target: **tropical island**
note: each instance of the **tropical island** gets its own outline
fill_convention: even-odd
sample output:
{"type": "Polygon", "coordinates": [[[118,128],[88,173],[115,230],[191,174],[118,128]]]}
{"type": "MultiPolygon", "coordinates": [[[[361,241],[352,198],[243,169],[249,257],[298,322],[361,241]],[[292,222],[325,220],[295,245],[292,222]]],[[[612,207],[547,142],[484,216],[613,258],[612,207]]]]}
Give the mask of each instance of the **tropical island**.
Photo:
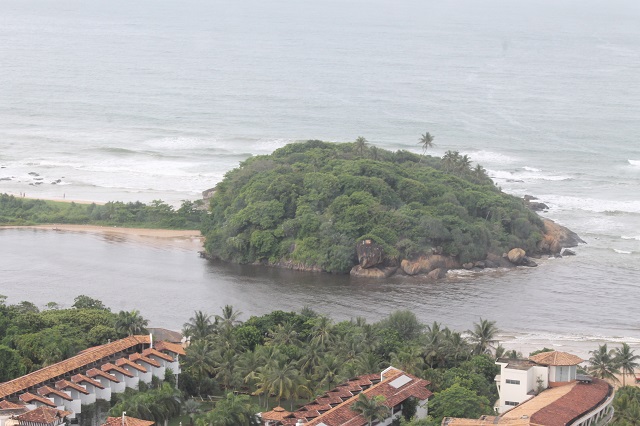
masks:
{"type": "Polygon", "coordinates": [[[253,156],[228,173],[210,192],[210,213],[203,222],[202,231],[205,238],[206,257],[232,262],[260,264],[300,270],[350,274],[359,276],[386,277],[398,272],[410,275],[425,274],[433,278],[441,278],[448,269],[463,268],[507,267],[517,265],[536,266],[531,257],[559,254],[563,247],[575,246],[581,240],[569,230],[540,217],[521,199],[504,193],[492,181],[481,165],[473,167],[469,157],[450,150],[441,158],[425,155],[433,139],[428,133],[423,138],[423,156],[404,150],[394,152],[370,146],[362,136],[352,143],[331,143],[314,140],[289,144],[268,155],[253,156]]]}

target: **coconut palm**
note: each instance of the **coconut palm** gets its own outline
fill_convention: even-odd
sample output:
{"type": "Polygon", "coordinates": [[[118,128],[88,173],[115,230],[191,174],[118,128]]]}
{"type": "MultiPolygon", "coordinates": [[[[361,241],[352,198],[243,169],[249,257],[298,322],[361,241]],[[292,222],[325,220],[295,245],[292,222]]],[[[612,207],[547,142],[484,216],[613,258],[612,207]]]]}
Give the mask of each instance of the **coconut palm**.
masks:
{"type": "Polygon", "coordinates": [[[193,426],[194,424],[194,419],[195,415],[201,413],[200,403],[192,399],[188,399],[183,403],[182,407],[182,411],[184,414],[189,416],[190,420],[190,425],[193,426]]]}
{"type": "Polygon", "coordinates": [[[380,371],[381,362],[380,358],[376,355],[370,352],[369,352],[359,354],[357,358],[354,360],[356,369],[358,375],[363,374],[369,374],[380,371]]]}
{"type": "Polygon", "coordinates": [[[219,328],[225,329],[229,329],[236,325],[242,323],[238,319],[239,316],[242,315],[242,312],[234,310],[233,306],[229,305],[225,305],[222,309],[222,315],[215,315],[215,321],[219,328]]]}
{"type": "Polygon", "coordinates": [[[300,343],[300,341],[298,338],[298,334],[295,328],[295,325],[290,322],[287,322],[283,324],[278,324],[273,328],[269,330],[269,336],[266,340],[266,345],[288,345],[286,344],[296,345],[300,343]]]}
{"type": "Polygon", "coordinates": [[[434,136],[433,136],[428,132],[424,133],[426,134],[421,135],[421,137],[419,143],[422,147],[423,151],[423,155],[426,155],[428,148],[432,148],[434,144],[433,145],[434,136]]]}
{"type": "Polygon", "coordinates": [[[196,311],[189,321],[183,325],[183,333],[186,337],[191,338],[192,341],[200,340],[209,338],[215,332],[215,327],[211,319],[211,316],[201,311],[196,311]]]}
{"type": "Polygon", "coordinates": [[[614,349],[608,350],[607,343],[599,346],[597,350],[588,352],[592,355],[589,361],[590,365],[587,370],[592,375],[598,378],[619,382],[616,376],[619,372],[615,357],[615,353],[614,349]]]}
{"type": "Polygon", "coordinates": [[[321,316],[315,319],[315,323],[311,331],[311,342],[315,343],[324,348],[328,344],[332,341],[334,337],[332,333],[333,327],[332,320],[325,316],[321,316]]]}
{"type": "Polygon", "coordinates": [[[148,321],[141,316],[139,310],[133,310],[131,311],[120,311],[116,319],[115,327],[117,332],[129,336],[139,334],[147,334],[148,332],[146,328],[148,321]]]}
{"type": "Polygon", "coordinates": [[[635,371],[640,365],[640,364],[636,361],[640,359],[639,355],[634,354],[634,352],[627,343],[623,343],[621,348],[616,348],[614,360],[617,364],[621,371],[623,380],[623,386],[626,386],[626,375],[634,375],[635,371]]]}
{"type": "Polygon", "coordinates": [[[354,150],[358,155],[362,157],[367,149],[368,142],[364,137],[360,136],[355,140],[354,145],[354,150]]]}
{"type": "Polygon", "coordinates": [[[196,425],[201,426],[243,426],[256,425],[260,424],[255,414],[258,410],[251,402],[249,397],[245,395],[236,395],[233,393],[228,393],[224,399],[217,402],[213,410],[212,410],[203,417],[197,420],[196,425]]]}
{"type": "Polygon", "coordinates": [[[188,346],[186,350],[185,365],[185,370],[189,372],[191,376],[197,378],[198,382],[197,389],[199,395],[201,390],[202,381],[213,373],[216,365],[215,353],[213,345],[209,340],[199,340],[188,346]]]}
{"type": "Polygon", "coordinates": [[[340,381],[341,377],[340,373],[343,361],[334,355],[328,354],[320,360],[320,362],[317,366],[314,371],[316,378],[320,379],[318,384],[322,386],[326,385],[328,389],[332,389],[334,383],[340,381]]]}
{"type": "Polygon", "coordinates": [[[477,354],[490,353],[493,346],[497,341],[495,338],[499,330],[497,329],[495,321],[483,320],[481,317],[479,323],[474,323],[474,329],[469,331],[471,341],[475,344],[474,353],[477,354]]]}
{"type": "Polygon", "coordinates": [[[411,374],[417,375],[421,372],[424,366],[424,362],[422,356],[422,351],[420,347],[416,346],[411,346],[401,349],[397,352],[393,352],[390,354],[391,358],[391,365],[411,374]]]}
{"type": "Polygon", "coordinates": [[[232,349],[224,348],[214,352],[215,363],[212,370],[215,378],[225,389],[235,388],[235,385],[238,381],[235,367],[237,359],[236,352],[232,349]]]}
{"type": "Polygon", "coordinates": [[[357,400],[352,404],[351,409],[363,416],[363,418],[367,421],[369,426],[371,426],[374,421],[380,421],[385,419],[389,412],[389,408],[384,404],[386,399],[383,395],[372,396],[371,398],[367,397],[366,393],[362,392],[359,395],[357,400]]]}

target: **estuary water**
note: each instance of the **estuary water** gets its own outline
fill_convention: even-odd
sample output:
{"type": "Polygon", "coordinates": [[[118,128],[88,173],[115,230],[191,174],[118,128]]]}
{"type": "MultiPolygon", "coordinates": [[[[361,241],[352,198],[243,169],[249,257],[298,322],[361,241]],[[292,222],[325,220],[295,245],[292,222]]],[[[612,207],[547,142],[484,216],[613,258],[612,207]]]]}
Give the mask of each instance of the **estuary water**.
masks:
{"type": "Polygon", "coordinates": [[[139,309],[156,324],[178,329],[196,308],[213,312],[229,302],[247,315],[308,305],[339,319],[362,316],[375,320],[396,309],[410,308],[424,321],[438,320],[456,329],[467,329],[480,317],[494,319],[513,344],[549,342],[560,345],[603,340],[640,342],[640,324],[635,313],[640,293],[640,66],[640,4],[635,1],[470,0],[397,2],[376,0],[174,1],[3,0],[0,4],[0,191],[36,197],[97,201],[162,199],[174,204],[197,198],[249,155],[264,154],[295,140],[351,141],[362,135],[379,148],[419,150],[419,135],[427,131],[436,136],[432,156],[456,149],[484,166],[504,191],[517,195],[533,194],[550,207],[544,214],[577,232],[587,243],[576,250],[579,256],[543,262],[539,268],[478,274],[450,274],[445,283],[431,284],[412,277],[370,282],[339,276],[307,274],[212,264],[181,248],[85,234],[23,230],[0,230],[0,292],[14,302],[22,300],[71,302],[80,292],[101,298],[115,309],[139,309]]]}

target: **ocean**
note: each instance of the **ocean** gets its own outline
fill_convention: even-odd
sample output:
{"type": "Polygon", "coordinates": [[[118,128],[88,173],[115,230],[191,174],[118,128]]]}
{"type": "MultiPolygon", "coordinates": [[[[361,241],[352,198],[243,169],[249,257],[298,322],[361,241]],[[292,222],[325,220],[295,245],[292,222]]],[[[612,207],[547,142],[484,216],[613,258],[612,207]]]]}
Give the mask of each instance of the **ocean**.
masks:
{"type": "Polygon", "coordinates": [[[517,347],[627,341],[640,346],[640,330],[634,297],[640,297],[640,42],[640,3],[631,0],[597,1],[512,0],[390,1],[200,0],[166,1],[3,0],[0,4],[0,192],[55,199],[146,201],[161,199],[175,205],[198,197],[248,156],[267,153],[290,142],[309,139],[352,141],[360,135],[380,148],[420,152],[419,137],[428,130],[435,138],[431,156],[457,149],[485,167],[502,190],[518,196],[533,195],[550,207],[542,214],[576,231],[585,241],[575,257],[544,261],[538,268],[506,272],[452,273],[444,283],[430,284],[415,278],[396,278],[383,282],[365,282],[343,277],[301,274],[208,263],[185,251],[74,233],[49,233],[20,230],[0,230],[0,292],[14,302],[25,299],[43,304],[54,299],[70,304],[77,293],[96,294],[117,309],[139,309],[156,324],[179,329],[196,308],[214,312],[228,302],[240,307],[246,315],[311,306],[340,320],[361,315],[373,321],[396,309],[411,308],[425,322],[437,320],[463,331],[481,316],[496,320],[506,340],[517,347]],[[129,263],[131,250],[145,261],[129,263]],[[165,292],[176,286],[181,290],[169,298],[165,292]]]}

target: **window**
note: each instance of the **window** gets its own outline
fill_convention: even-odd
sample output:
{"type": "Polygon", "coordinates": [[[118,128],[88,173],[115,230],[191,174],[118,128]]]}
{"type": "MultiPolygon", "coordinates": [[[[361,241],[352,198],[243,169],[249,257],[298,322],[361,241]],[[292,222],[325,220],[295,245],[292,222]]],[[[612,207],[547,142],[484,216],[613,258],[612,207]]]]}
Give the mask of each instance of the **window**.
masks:
{"type": "Polygon", "coordinates": [[[505,405],[514,406],[516,406],[520,403],[516,402],[510,401],[505,401],[505,405]]]}
{"type": "Polygon", "coordinates": [[[518,385],[520,384],[520,380],[506,379],[506,383],[509,384],[514,384],[518,385]]]}

